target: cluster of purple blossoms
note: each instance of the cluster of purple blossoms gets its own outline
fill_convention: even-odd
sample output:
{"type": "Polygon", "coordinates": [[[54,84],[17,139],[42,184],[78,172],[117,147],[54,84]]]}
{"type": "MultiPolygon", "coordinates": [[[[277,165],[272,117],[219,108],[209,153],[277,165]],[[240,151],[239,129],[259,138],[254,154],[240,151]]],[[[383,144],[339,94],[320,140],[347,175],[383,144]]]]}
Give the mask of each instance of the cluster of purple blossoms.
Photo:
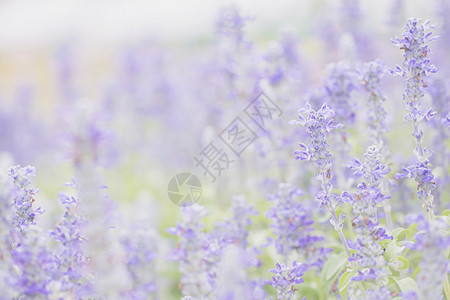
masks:
{"type": "Polygon", "coordinates": [[[429,25],[429,21],[422,23],[421,19],[417,19],[413,18],[408,20],[401,38],[393,40],[394,45],[398,46],[404,51],[403,70],[400,66],[396,66],[396,73],[407,79],[407,86],[402,97],[406,103],[407,113],[404,118],[406,122],[410,122],[413,126],[413,130],[412,134],[416,142],[416,147],[414,152],[419,161],[408,168],[404,168],[402,173],[396,174],[396,178],[405,177],[415,178],[417,183],[418,197],[423,201],[429,220],[434,219],[433,202],[433,197],[431,191],[434,187],[433,175],[429,163],[429,159],[433,152],[429,149],[423,147],[423,139],[424,133],[418,124],[423,120],[429,120],[437,113],[430,109],[426,111],[421,108],[422,104],[421,100],[424,95],[423,89],[428,86],[425,80],[430,73],[436,73],[439,70],[432,64],[427,56],[431,51],[427,44],[436,39],[429,30],[436,27],[433,25],[429,25]]]}
{"type": "Polygon", "coordinates": [[[185,296],[204,299],[239,299],[242,295],[246,295],[247,299],[264,299],[265,294],[262,289],[263,283],[249,278],[247,268],[261,265],[256,257],[257,251],[252,248],[247,248],[247,239],[248,233],[247,228],[251,223],[250,216],[258,214],[251,205],[247,204],[243,196],[235,196],[232,201],[233,214],[232,218],[216,225],[216,228],[207,234],[203,230],[203,225],[199,220],[207,214],[203,207],[196,205],[189,207],[183,208],[183,217],[184,221],[175,228],[169,228],[167,232],[180,236],[180,241],[170,258],[179,261],[179,269],[182,274],[180,288],[185,296]],[[240,269],[240,272],[236,272],[236,268],[240,269]],[[226,288],[221,286],[225,284],[226,288]]]}
{"type": "Polygon", "coordinates": [[[16,297],[35,297],[41,295],[49,296],[52,292],[49,289],[55,264],[53,256],[47,247],[44,239],[35,224],[35,217],[43,213],[43,209],[32,207],[35,201],[34,196],[38,193],[39,189],[35,188],[31,182],[30,177],[35,175],[35,168],[30,166],[23,168],[19,166],[15,166],[10,168],[8,175],[11,181],[11,190],[10,195],[12,200],[8,209],[12,214],[9,236],[5,239],[7,240],[9,252],[5,255],[10,257],[9,266],[9,275],[6,279],[6,284],[13,289],[16,297]]]}
{"type": "Polygon", "coordinates": [[[259,214],[252,205],[248,204],[243,195],[232,197],[232,217],[222,222],[218,222],[213,230],[208,235],[210,243],[209,252],[211,265],[211,273],[215,280],[213,299],[228,300],[237,300],[242,298],[249,299],[265,299],[265,293],[263,289],[264,283],[260,280],[254,280],[249,277],[249,270],[253,267],[260,267],[260,262],[257,256],[260,252],[257,248],[251,247],[249,249],[247,238],[249,233],[248,228],[252,223],[250,216],[259,214]]]}
{"type": "Polygon", "coordinates": [[[356,89],[356,75],[352,69],[344,62],[328,64],[325,77],[323,80],[324,88],[331,104],[335,112],[335,118],[337,122],[345,124],[347,126],[353,125],[356,117],[355,107],[351,101],[352,92],[356,89]]]}
{"type": "Polygon", "coordinates": [[[171,259],[179,261],[179,269],[182,275],[179,287],[184,295],[202,299],[212,294],[214,281],[210,273],[211,264],[209,260],[209,242],[203,230],[204,226],[201,219],[208,214],[205,209],[201,206],[195,204],[192,206],[182,208],[183,218],[183,222],[175,227],[167,229],[168,233],[176,235],[180,238],[179,243],[171,255],[171,259]]]}
{"type": "Polygon", "coordinates": [[[415,237],[415,243],[410,246],[410,248],[423,254],[420,264],[420,271],[416,276],[416,280],[419,288],[419,292],[410,296],[412,300],[414,296],[418,299],[441,299],[443,282],[448,281],[447,277],[449,272],[449,262],[446,253],[450,248],[450,240],[448,236],[448,220],[439,217],[435,222],[429,222],[421,215],[416,216],[407,216],[408,223],[417,225],[418,232],[415,237]],[[445,248],[447,251],[443,251],[445,248]]]}
{"type": "Polygon", "coordinates": [[[28,166],[22,169],[20,166],[10,167],[9,176],[13,183],[13,188],[12,192],[13,198],[13,208],[14,213],[11,226],[13,242],[12,248],[14,244],[19,243],[25,236],[27,227],[35,224],[35,217],[43,213],[43,211],[40,207],[36,208],[32,207],[35,201],[34,197],[39,191],[39,189],[34,187],[31,182],[30,177],[35,176],[36,168],[28,166]]]}
{"type": "Polygon", "coordinates": [[[316,180],[320,181],[322,190],[317,194],[316,198],[321,202],[321,206],[326,206],[331,214],[331,218],[330,222],[338,233],[348,256],[350,255],[346,241],[342,231],[343,225],[344,215],[336,216],[336,208],[342,201],[340,196],[332,192],[333,186],[331,182],[333,178],[332,163],[332,155],[329,150],[329,145],[327,141],[327,135],[333,130],[344,126],[341,124],[334,125],[335,112],[325,104],[317,111],[311,108],[311,104],[307,103],[304,108],[299,109],[299,117],[300,121],[294,120],[290,121],[290,124],[296,124],[305,126],[308,134],[309,146],[299,142],[300,150],[293,151],[294,156],[298,159],[310,161],[319,169],[319,173],[315,177],[316,180]]]}
{"type": "Polygon", "coordinates": [[[65,193],[58,193],[59,202],[64,206],[65,210],[63,217],[56,225],[54,229],[50,231],[50,235],[54,240],[59,242],[59,247],[55,256],[56,264],[56,268],[55,275],[60,283],[59,290],[59,294],[68,297],[79,297],[86,296],[86,292],[92,289],[88,280],[89,276],[87,268],[90,258],[85,255],[84,250],[84,239],[81,234],[81,228],[85,222],[84,218],[76,212],[78,202],[75,197],[65,193]]]}
{"type": "Polygon", "coordinates": [[[382,77],[386,72],[386,67],[381,61],[377,60],[371,62],[365,63],[359,71],[359,77],[361,84],[367,94],[367,101],[369,105],[367,122],[369,127],[370,141],[371,145],[377,145],[381,150],[386,151],[384,133],[388,130],[385,121],[387,113],[382,104],[387,100],[383,94],[382,95],[380,82],[382,77]]]}
{"type": "Polygon", "coordinates": [[[159,239],[157,233],[149,229],[139,229],[128,230],[127,234],[122,240],[122,244],[126,250],[127,268],[131,281],[132,288],[131,289],[126,296],[136,299],[144,299],[150,296],[156,298],[158,288],[155,276],[156,262],[158,251],[158,243],[159,239]]]}
{"type": "Polygon", "coordinates": [[[358,267],[358,274],[351,279],[354,281],[361,281],[372,284],[371,288],[365,291],[359,286],[350,285],[349,290],[349,295],[351,299],[361,299],[363,293],[366,299],[391,299],[390,293],[386,286],[387,282],[387,277],[386,262],[383,256],[384,251],[378,242],[392,238],[380,224],[377,218],[377,206],[389,197],[384,195],[379,187],[379,185],[385,175],[390,171],[389,168],[382,164],[382,155],[378,147],[373,145],[369,147],[365,155],[365,162],[363,163],[356,159],[348,163],[349,169],[353,171],[355,175],[359,175],[363,177],[364,181],[359,184],[357,192],[351,193],[345,190],[341,196],[352,206],[355,217],[352,220],[352,225],[357,236],[355,242],[349,240],[347,245],[353,250],[349,262],[358,267]]]}
{"type": "Polygon", "coordinates": [[[275,274],[272,278],[272,280],[267,282],[277,290],[277,298],[281,300],[289,300],[294,299],[296,292],[295,286],[305,281],[302,278],[305,269],[304,265],[294,261],[291,266],[285,266],[287,265],[277,263],[276,268],[268,271],[275,274]]]}
{"type": "Polygon", "coordinates": [[[231,244],[237,245],[245,249],[247,247],[248,227],[252,224],[250,216],[254,215],[258,215],[258,211],[255,210],[252,205],[248,204],[243,195],[234,196],[232,200],[232,209],[233,215],[231,219],[224,221],[226,222],[216,224],[216,231],[215,235],[220,236],[221,242],[221,249],[231,244]]]}
{"type": "MultiPolygon", "coordinates": [[[[386,121],[386,117],[387,113],[383,106],[383,103],[386,99],[384,95],[382,94],[380,86],[380,81],[382,77],[386,72],[386,67],[381,61],[377,60],[376,61],[365,63],[359,71],[361,83],[364,87],[364,89],[367,94],[367,99],[369,106],[367,119],[370,137],[370,144],[378,146],[382,155],[382,162],[385,162],[385,157],[389,155],[389,151],[387,148],[384,134],[387,130],[386,121]]],[[[388,229],[392,229],[391,206],[387,198],[383,206],[386,217],[387,225],[388,229]]],[[[381,187],[383,193],[386,193],[388,188],[388,183],[386,178],[384,178],[381,187]]]]}
{"type": "MultiPolygon", "coordinates": [[[[327,66],[325,78],[323,80],[323,84],[328,104],[332,107],[335,113],[335,118],[336,122],[342,124],[347,128],[351,128],[354,124],[356,117],[356,105],[352,101],[352,93],[357,89],[357,80],[356,73],[352,70],[348,64],[341,61],[339,62],[330,64],[327,66]]],[[[347,187],[347,179],[345,163],[349,158],[349,154],[351,147],[347,140],[348,134],[347,130],[345,129],[338,131],[331,135],[331,140],[335,146],[334,150],[335,152],[334,159],[337,182],[339,188],[347,187]]],[[[320,103],[323,103],[323,98],[320,103]]]]}
{"type": "MultiPolygon", "coordinates": [[[[403,61],[403,68],[397,65],[394,73],[403,76],[407,81],[407,86],[403,94],[403,98],[406,103],[408,113],[405,116],[405,120],[411,122],[415,126],[413,134],[418,142],[418,147],[420,147],[419,141],[421,137],[418,132],[416,125],[424,118],[428,119],[432,117],[432,110],[424,112],[421,107],[421,99],[424,95],[423,89],[427,87],[426,78],[430,73],[436,73],[438,70],[431,62],[427,56],[431,52],[428,43],[436,39],[429,30],[435,28],[435,25],[430,25],[428,21],[422,23],[422,19],[408,19],[408,21],[405,26],[405,30],[401,38],[397,38],[392,41],[394,45],[400,47],[401,50],[404,50],[403,61]]],[[[420,154],[423,149],[417,149],[420,154]]]]}
{"type": "Polygon", "coordinates": [[[320,270],[328,254],[332,250],[317,246],[317,243],[324,238],[312,234],[313,229],[312,226],[314,222],[310,213],[300,201],[298,197],[304,195],[303,191],[288,184],[280,184],[277,193],[269,196],[269,200],[276,204],[267,212],[266,216],[272,221],[271,228],[273,233],[277,238],[271,241],[279,254],[283,257],[285,262],[290,260],[290,256],[300,257],[305,263],[303,265],[305,271],[310,268],[315,267],[320,270]]]}

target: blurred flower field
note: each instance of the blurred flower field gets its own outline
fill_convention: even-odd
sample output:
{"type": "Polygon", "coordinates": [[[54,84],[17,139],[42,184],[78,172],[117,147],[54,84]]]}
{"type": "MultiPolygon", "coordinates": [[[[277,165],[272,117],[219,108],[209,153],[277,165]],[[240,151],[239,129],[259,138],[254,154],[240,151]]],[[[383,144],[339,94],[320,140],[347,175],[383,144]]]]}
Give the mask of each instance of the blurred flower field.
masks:
{"type": "MultiPolygon", "coordinates": [[[[450,61],[447,51],[450,46],[449,1],[383,1],[376,7],[364,0],[284,2],[278,6],[262,2],[260,11],[246,1],[239,4],[208,5],[193,14],[179,20],[178,28],[185,26],[187,32],[167,38],[167,21],[146,28],[137,17],[122,31],[103,3],[105,24],[81,25],[83,32],[69,26],[75,17],[60,24],[68,35],[58,33],[47,45],[42,38],[28,38],[0,32],[0,86],[0,299],[227,299],[450,299],[449,265],[450,179],[450,61]],[[83,34],[105,32],[110,20],[120,39],[83,39],[83,34]]],[[[124,6],[123,15],[140,10],[134,2],[124,6]]],[[[122,14],[121,5],[114,4],[117,19],[122,14]]],[[[16,7],[3,4],[11,12],[16,7]]]]}

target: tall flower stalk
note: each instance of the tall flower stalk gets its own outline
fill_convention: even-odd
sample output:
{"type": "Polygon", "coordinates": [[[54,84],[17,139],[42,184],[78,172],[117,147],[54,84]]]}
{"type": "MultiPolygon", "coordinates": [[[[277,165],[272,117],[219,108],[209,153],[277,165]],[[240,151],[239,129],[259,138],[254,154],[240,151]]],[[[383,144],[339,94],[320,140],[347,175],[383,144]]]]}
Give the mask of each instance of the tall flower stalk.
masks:
{"type": "Polygon", "coordinates": [[[324,206],[329,210],[331,217],[330,222],[338,233],[347,256],[350,257],[350,252],[342,230],[343,226],[344,215],[337,216],[336,211],[337,206],[343,201],[340,196],[332,192],[333,187],[332,180],[334,176],[332,168],[332,155],[329,150],[329,145],[327,142],[327,135],[333,130],[344,126],[341,124],[334,125],[334,120],[335,112],[325,104],[317,111],[311,108],[311,104],[307,103],[304,108],[299,109],[299,117],[300,121],[294,120],[289,124],[305,126],[309,136],[309,146],[299,142],[300,149],[293,152],[296,159],[311,161],[313,165],[319,169],[319,173],[315,177],[316,180],[320,181],[322,190],[315,196],[321,203],[321,207],[324,206]]]}
{"type": "Polygon", "coordinates": [[[87,266],[90,258],[87,257],[84,252],[84,239],[81,235],[81,228],[85,222],[84,218],[76,212],[78,202],[75,197],[62,192],[58,193],[59,202],[64,206],[65,210],[63,217],[50,232],[54,240],[59,242],[59,248],[56,253],[56,277],[60,281],[59,294],[60,297],[82,297],[87,295],[92,288],[89,283],[89,278],[87,270],[87,266]]]}
{"type": "Polygon", "coordinates": [[[403,172],[396,174],[396,178],[407,177],[414,178],[417,183],[417,191],[418,197],[422,200],[429,220],[434,220],[433,201],[433,196],[431,192],[435,187],[434,176],[430,167],[430,158],[433,152],[429,149],[425,148],[423,144],[424,133],[419,124],[424,120],[428,121],[436,114],[429,108],[426,112],[422,107],[422,99],[424,96],[424,90],[427,86],[426,78],[432,73],[436,73],[438,70],[431,62],[427,55],[431,52],[428,43],[438,38],[432,35],[431,29],[435,28],[435,25],[430,25],[428,21],[422,23],[422,19],[410,18],[405,25],[405,30],[401,38],[396,38],[392,42],[402,50],[404,50],[403,59],[403,68],[397,65],[395,73],[404,77],[408,82],[403,94],[403,99],[406,103],[407,114],[403,117],[405,121],[411,123],[413,129],[412,134],[416,142],[416,147],[413,151],[417,158],[417,162],[413,165],[407,168],[403,168],[403,172]]]}
{"type": "Polygon", "coordinates": [[[182,274],[181,280],[179,286],[184,296],[190,296],[196,299],[209,299],[213,289],[213,285],[214,281],[210,273],[209,250],[209,242],[203,230],[204,226],[201,220],[208,212],[201,206],[196,204],[192,206],[183,208],[183,222],[174,227],[167,229],[168,233],[179,236],[180,241],[176,248],[172,253],[170,258],[179,262],[179,270],[182,274]]]}
{"type": "Polygon", "coordinates": [[[383,256],[384,251],[378,242],[387,239],[393,239],[386,232],[377,219],[377,206],[390,197],[383,195],[380,185],[385,175],[389,172],[389,168],[382,163],[382,155],[378,147],[374,145],[369,147],[365,155],[365,162],[361,163],[357,158],[348,163],[348,167],[353,171],[355,175],[359,175],[363,177],[364,181],[358,185],[358,190],[354,193],[345,192],[341,195],[346,201],[352,205],[354,216],[352,220],[352,225],[357,236],[355,242],[349,240],[349,246],[352,250],[356,250],[348,260],[356,267],[360,268],[357,275],[352,278],[353,281],[358,281],[368,283],[370,288],[365,291],[361,284],[357,287],[349,286],[349,299],[392,299],[389,290],[387,289],[388,275],[386,267],[386,262],[383,256]]]}
{"type": "Polygon", "coordinates": [[[276,204],[267,212],[266,216],[272,220],[271,229],[277,239],[270,240],[278,252],[283,258],[286,265],[292,256],[294,256],[304,263],[304,270],[314,267],[321,269],[328,254],[332,250],[317,246],[324,237],[317,236],[312,233],[314,221],[309,211],[300,201],[299,196],[304,195],[303,191],[288,184],[284,183],[279,185],[277,193],[269,196],[269,200],[276,204]]]}
{"type": "MultiPolygon", "coordinates": [[[[380,86],[380,81],[386,70],[385,66],[381,61],[377,60],[375,61],[364,64],[361,70],[360,69],[361,82],[367,94],[367,101],[369,105],[368,110],[368,125],[371,145],[376,145],[381,153],[382,164],[389,153],[389,152],[386,146],[385,132],[387,131],[386,120],[386,111],[384,108],[383,103],[386,99],[384,95],[382,94],[380,86]]],[[[391,213],[391,206],[388,198],[384,200],[383,207],[385,214],[387,227],[390,231],[393,227],[391,213]]],[[[383,194],[387,194],[388,190],[388,185],[387,178],[383,177],[381,184],[381,187],[383,194]]]]}

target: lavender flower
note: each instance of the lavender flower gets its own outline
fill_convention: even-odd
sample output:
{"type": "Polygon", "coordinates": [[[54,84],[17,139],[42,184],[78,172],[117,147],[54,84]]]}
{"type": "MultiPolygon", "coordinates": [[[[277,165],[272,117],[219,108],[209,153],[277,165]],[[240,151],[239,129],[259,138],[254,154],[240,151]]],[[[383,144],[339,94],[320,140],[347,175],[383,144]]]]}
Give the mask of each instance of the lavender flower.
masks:
{"type": "Polygon", "coordinates": [[[447,278],[449,263],[445,253],[450,247],[450,240],[445,232],[448,231],[448,225],[444,218],[439,218],[434,222],[427,222],[423,216],[408,216],[406,220],[410,223],[417,223],[419,231],[415,237],[415,242],[411,248],[423,254],[420,264],[420,270],[416,277],[419,288],[419,295],[415,295],[420,299],[441,299],[443,287],[443,283],[447,278]]]}
{"type": "Polygon", "coordinates": [[[180,289],[185,296],[189,296],[201,298],[209,296],[213,289],[213,279],[209,273],[210,265],[208,258],[208,253],[209,243],[203,230],[204,225],[200,221],[207,213],[203,207],[196,204],[182,209],[183,215],[183,222],[175,227],[169,228],[167,231],[171,234],[177,235],[180,239],[179,243],[171,255],[171,259],[179,261],[179,269],[182,274],[180,285],[180,289]]]}
{"type": "Polygon", "coordinates": [[[292,299],[295,295],[296,291],[295,285],[305,282],[302,277],[305,269],[303,265],[293,260],[292,266],[285,266],[287,265],[277,263],[276,268],[269,271],[275,274],[272,278],[272,280],[267,282],[269,284],[277,290],[277,298],[281,300],[282,299],[288,300],[292,299]]]}
{"type": "Polygon", "coordinates": [[[331,182],[333,177],[332,164],[331,159],[332,155],[329,150],[329,145],[327,142],[327,135],[333,130],[344,126],[341,124],[334,125],[335,112],[325,104],[317,111],[311,108],[310,104],[307,102],[304,108],[299,109],[299,117],[300,121],[290,121],[290,124],[298,124],[306,127],[309,137],[309,147],[301,142],[299,145],[301,149],[294,151],[294,156],[298,159],[311,161],[320,171],[315,177],[316,180],[320,181],[322,190],[317,194],[316,198],[321,202],[321,206],[326,206],[331,214],[331,218],[330,222],[339,234],[341,240],[348,257],[350,254],[342,229],[343,225],[344,215],[337,216],[335,211],[337,207],[342,201],[338,194],[331,193],[333,186],[331,182]]]}
{"type": "Polygon", "coordinates": [[[429,20],[422,24],[421,19],[408,19],[402,38],[397,38],[393,40],[393,44],[400,47],[404,52],[403,69],[397,65],[395,73],[404,77],[407,81],[407,86],[403,94],[403,98],[406,103],[407,113],[403,119],[413,124],[414,129],[412,134],[415,138],[417,145],[415,152],[419,160],[423,161],[427,159],[430,153],[422,147],[423,135],[423,131],[418,127],[418,123],[424,119],[428,120],[432,118],[434,113],[431,109],[425,112],[421,107],[421,99],[424,95],[423,89],[427,87],[426,78],[429,74],[438,72],[438,70],[427,57],[431,51],[427,44],[436,39],[429,30],[435,28],[435,25],[429,25],[429,20]]]}
{"type": "Polygon", "coordinates": [[[93,289],[89,286],[87,266],[89,262],[89,258],[85,254],[83,248],[84,240],[81,234],[81,227],[85,222],[84,218],[75,212],[78,202],[75,197],[62,192],[58,193],[59,202],[65,207],[64,217],[61,220],[50,233],[54,240],[58,241],[60,246],[55,256],[56,262],[56,276],[60,285],[58,293],[59,297],[80,297],[85,296],[93,289]]]}
{"type": "MultiPolygon", "coordinates": [[[[324,87],[329,103],[334,109],[336,122],[343,124],[349,128],[353,126],[356,118],[356,105],[351,100],[352,93],[356,88],[356,74],[344,61],[327,65],[326,75],[323,81],[324,87]]],[[[345,173],[346,170],[344,164],[349,158],[349,153],[351,149],[350,145],[347,141],[347,134],[346,130],[342,130],[332,135],[333,142],[335,145],[335,162],[336,166],[335,169],[339,188],[346,186],[346,178],[348,178],[345,173]]]]}
{"type": "Polygon", "coordinates": [[[386,115],[386,111],[383,106],[383,102],[387,101],[381,91],[380,84],[381,77],[386,73],[386,67],[381,61],[377,60],[364,64],[359,72],[361,82],[367,95],[367,100],[369,105],[368,110],[368,123],[370,138],[370,143],[377,146],[384,151],[388,151],[384,148],[385,142],[384,133],[388,130],[385,123],[386,115]]]}
{"type": "Polygon", "coordinates": [[[130,275],[132,282],[132,289],[130,292],[130,296],[134,299],[144,299],[150,296],[156,297],[157,289],[155,270],[155,263],[158,253],[158,237],[156,232],[153,232],[147,229],[139,229],[135,230],[130,230],[126,236],[121,240],[126,250],[127,256],[127,269],[130,275]]]}
{"type": "Polygon", "coordinates": [[[438,206],[440,204],[441,198],[445,191],[446,187],[448,187],[450,183],[450,177],[448,173],[445,169],[447,167],[450,160],[450,154],[444,142],[449,136],[448,128],[450,127],[450,95],[447,94],[447,90],[445,82],[442,80],[433,80],[430,85],[428,92],[431,96],[433,105],[437,113],[435,117],[431,121],[434,128],[435,135],[433,141],[433,148],[435,152],[431,160],[433,165],[435,166],[437,188],[434,192],[434,200],[438,206]]]}
{"type": "MultiPolygon", "coordinates": [[[[248,293],[248,298],[253,299],[250,294],[256,293],[257,286],[257,282],[250,280],[247,275],[249,267],[260,267],[260,262],[256,256],[261,252],[254,247],[247,248],[248,244],[247,240],[248,234],[248,228],[251,224],[250,216],[259,214],[253,207],[246,202],[245,197],[241,195],[233,197],[232,202],[233,217],[223,222],[217,223],[215,229],[207,234],[207,238],[209,242],[208,252],[209,272],[211,280],[225,280],[220,278],[229,266],[224,266],[227,255],[230,255],[228,263],[239,265],[242,271],[242,275],[240,279],[236,278],[227,284],[234,285],[237,290],[242,289],[248,293]]],[[[216,297],[225,297],[229,294],[223,291],[216,294],[216,297]]],[[[214,283],[215,288],[220,290],[221,288],[219,283],[214,283]]],[[[231,299],[239,294],[231,293],[235,296],[230,295],[231,299]]]]}
{"type": "Polygon", "coordinates": [[[356,250],[349,259],[354,265],[359,267],[358,275],[352,278],[353,281],[361,281],[373,283],[376,288],[368,290],[364,292],[361,287],[350,286],[349,291],[350,299],[361,299],[362,293],[366,299],[391,299],[390,293],[386,286],[387,282],[387,277],[386,262],[383,257],[384,252],[379,242],[386,239],[393,239],[386,232],[384,228],[380,226],[377,217],[377,206],[389,197],[385,196],[379,187],[380,183],[385,175],[389,172],[389,168],[382,164],[382,154],[377,146],[370,146],[365,155],[365,162],[363,163],[356,159],[348,163],[348,167],[357,175],[361,175],[364,181],[358,185],[358,191],[354,193],[344,192],[342,196],[353,208],[353,212],[355,216],[352,221],[355,233],[358,235],[355,242],[348,240],[349,249],[356,250]]]}
{"type": "Polygon", "coordinates": [[[241,195],[233,197],[232,201],[232,205],[233,215],[232,219],[228,220],[223,223],[217,224],[219,231],[221,231],[222,247],[230,244],[234,244],[246,248],[248,243],[247,240],[248,232],[247,228],[251,225],[250,215],[258,215],[258,212],[250,205],[246,203],[245,197],[241,195]]]}
{"type": "Polygon", "coordinates": [[[434,220],[433,203],[433,196],[430,191],[434,188],[433,175],[430,168],[428,167],[429,159],[432,154],[431,150],[423,147],[423,130],[419,127],[419,123],[423,120],[429,120],[436,114],[431,109],[424,111],[421,107],[422,105],[421,100],[424,95],[423,89],[428,86],[425,80],[430,73],[436,73],[438,70],[430,61],[427,57],[430,50],[428,43],[436,39],[429,30],[436,27],[433,25],[429,25],[429,21],[422,23],[421,19],[408,19],[402,38],[396,38],[392,43],[404,51],[403,70],[400,66],[396,66],[396,73],[404,77],[407,81],[407,86],[403,94],[403,98],[406,103],[407,113],[404,118],[405,121],[410,122],[413,126],[413,130],[412,134],[416,142],[416,146],[414,152],[418,159],[418,162],[408,168],[404,168],[402,174],[396,174],[398,178],[404,176],[416,179],[419,198],[423,201],[429,220],[434,220]]]}
{"type": "MultiPolygon", "coordinates": [[[[382,154],[381,158],[383,163],[389,152],[385,144],[385,138],[384,134],[387,130],[387,127],[385,123],[386,113],[382,103],[386,100],[380,89],[380,80],[386,71],[384,65],[378,60],[364,64],[360,71],[361,83],[364,87],[367,94],[367,101],[369,102],[368,113],[368,124],[370,136],[370,143],[377,146],[382,154]]],[[[391,206],[387,198],[383,206],[386,217],[387,225],[388,229],[392,230],[391,206]]],[[[386,179],[383,179],[382,188],[383,193],[387,193],[388,183],[386,179]]]]}
{"type": "Polygon", "coordinates": [[[348,65],[343,62],[338,62],[327,65],[326,74],[323,80],[324,87],[329,99],[330,103],[334,109],[336,122],[342,123],[349,126],[353,125],[355,120],[356,114],[355,107],[351,102],[351,97],[352,93],[356,88],[356,73],[350,69],[348,65]]]}
{"type": "Polygon", "coordinates": [[[276,204],[267,212],[266,216],[272,220],[271,228],[276,238],[273,242],[278,253],[284,257],[285,263],[291,255],[300,256],[306,270],[314,266],[321,270],[327,254],[332,250],[319,247],[316,244],[324,238],[311,234],[313,221],[311,214],[297,198],[305,193],[302,190],[292,187],[288,184],[280,184],[277,193],[269,196],[269,200],[276,204]]]}
{"type": "Polygon", "coordinates": [[[12,239],[11,243],[13,243],[12,247],[21,242],[26,237],[26,228],[35,224],[34,220],[36,216],[41,214],[44,212],[41,207],[35,208],[32,206],[35,201],[34,197],[39,191],[39,189],[34,187],[31,182],[30,177],[35,176],[36,168],[29,166],[23,168],[19,166],[9,168],[9,176],[13,184],[12,197],[13,195],[13,207],[12,207],[14,214],[11,221],[12,239]]]}
{"type": "Polygon", "coordinates": [[[249,272],[250,267],[254,266],[254,254],[247,250],[235,245],[230,245],[225,248],[221,254],[221,258],[217,266],[215,291],[213,299],[224,300],[230,300],[247,299],[251,300],[266,299],[266,294],[262,287],[264,283],[257,280],[250,279],[249,272]]]}
{"type": "Polygon", "coordinates": [[[27,238],[11,250],[12,263],[8,280],[9,285],[14,289],[18,297],[29,298],[43,297],[47,298],[53,294],[52,287],[52,283],[58,284],[58,282],[53,282],[52,277],[55,267],[55,261],[53,256],[47,247],[44,239],[40,235],[38,228],[29,228],[27,238]]]}
{"type": "Polygon", "coordinates": [[[11,207],[12,190],[13,184],[7,174],[6,170],[11,164],[11,159],[3,153],[0,153],[0,289],[2,292],[2,296],[6,298],[12,298],[13,292],[7,284],[6,279],[12,275],[8,271],[11,264],[10,247],[11,239],[10,235],[11,231],[10,227],[12,218],[12,205],[11,207]]]}

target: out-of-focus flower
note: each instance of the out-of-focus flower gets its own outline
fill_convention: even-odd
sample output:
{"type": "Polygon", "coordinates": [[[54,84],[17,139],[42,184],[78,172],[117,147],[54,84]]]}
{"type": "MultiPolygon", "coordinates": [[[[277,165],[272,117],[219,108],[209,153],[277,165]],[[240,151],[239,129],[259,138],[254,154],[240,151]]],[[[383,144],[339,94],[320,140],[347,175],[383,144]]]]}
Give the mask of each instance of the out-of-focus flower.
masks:
{"type": "Polygon", "coordinates": [[[158,253],[158,241],[159,241],[157,233],[148,229],[129,230],[126,235],[122,240],[122,243],[126,250],[127,264],[127,269],[132,281],[132,288],[129,295],[134,299],[143,299],[148,298],[151,294],[154,298],[157,294],[157,288],[155,264],[158,253]]]}
{"type": "Polygon", "coordinates": [[[263,282],[256,280],[250,279],[248,268],[253,266],[254,255],[247,250],[235,245],[230,245],[222,251],[220,261],[217,266],[216,279],[216,285],[213,299],[224,300],[237,300],[241,299],[258,300],[267,299],[266,294],[263,288],[263,282]]]}
{"type": "Polygon", "coordinates": [[[65,193],[58,193],[59,202],[64,206],[65,210],[63,218],[56,225],[54,229],[49,232],[53,239],[59,242],[59,248],[57,248],[55,257],[56,263],[55,277],[57,278],[60,285],[58,295],[68,297],[82,297],[88,295],[88,292],[92,292],[92,288],[89,283],[87,266],[89,262],[89,258],[85,255],[85,251],[83,246],[84,240],[81,234],[81,228],[85,223],[84,218],[75,212],[78,202],[75,197],[65,193]]]}
{"type": "Polygon", "coordinates": [[[206,210],[200,205],[195,204],[192,206],[182,208],[183,218],[183,222],[174,227],[168,228],[167,231],[171,234],[177,235],[180,240],[176,248],[172,253],[170,258],[179,262],[179,270],[183,274],[179,285],[181,290],[184,295],[196,298],[208,297],[213,290],[213,279],[210,273],[210,264],[208,254],[209,242],[203,230],[204,225],[201,223],[201,219],[207,214],[206,210]]]}
{"type": "Polygon", "coordinates": [[[423,254],[419,273],[415,276],[419,289],[419,295],[415,295],[419,299],[442,299],[443,281],[447,280],[449,261],[445,254],[444,249],[448,250],[450,247],[450,240],[446,233],[448,230],[448,225],[445,219],[439,218],[434,222],[429,222],[421,215],[415,216],[407,216],[408,223],[418,225],[417,229],[419,230],[415,237],[415,242],[410,248],[423,254]]]}
{"type": "Polygon", "coordinates": [[[292,187],[288,184],[280,184],[279,188],[276,194],[269,196],[269,200],[276,204],[267,212],[266,216],[272,221],[271,228],[276,238],[272,241],[278,253],[287,260],[290,255],[300,256],[299,260],[303,261],[305,270],[315,266],[319,269],[321,269],[328,253],[332,250],[317,246],[317,242],[323,240],[323,238],[312,234],[312,225],[314,222],[311,214],[300,201],[299,197],[305,193],[302,190],[292,187]]]}

